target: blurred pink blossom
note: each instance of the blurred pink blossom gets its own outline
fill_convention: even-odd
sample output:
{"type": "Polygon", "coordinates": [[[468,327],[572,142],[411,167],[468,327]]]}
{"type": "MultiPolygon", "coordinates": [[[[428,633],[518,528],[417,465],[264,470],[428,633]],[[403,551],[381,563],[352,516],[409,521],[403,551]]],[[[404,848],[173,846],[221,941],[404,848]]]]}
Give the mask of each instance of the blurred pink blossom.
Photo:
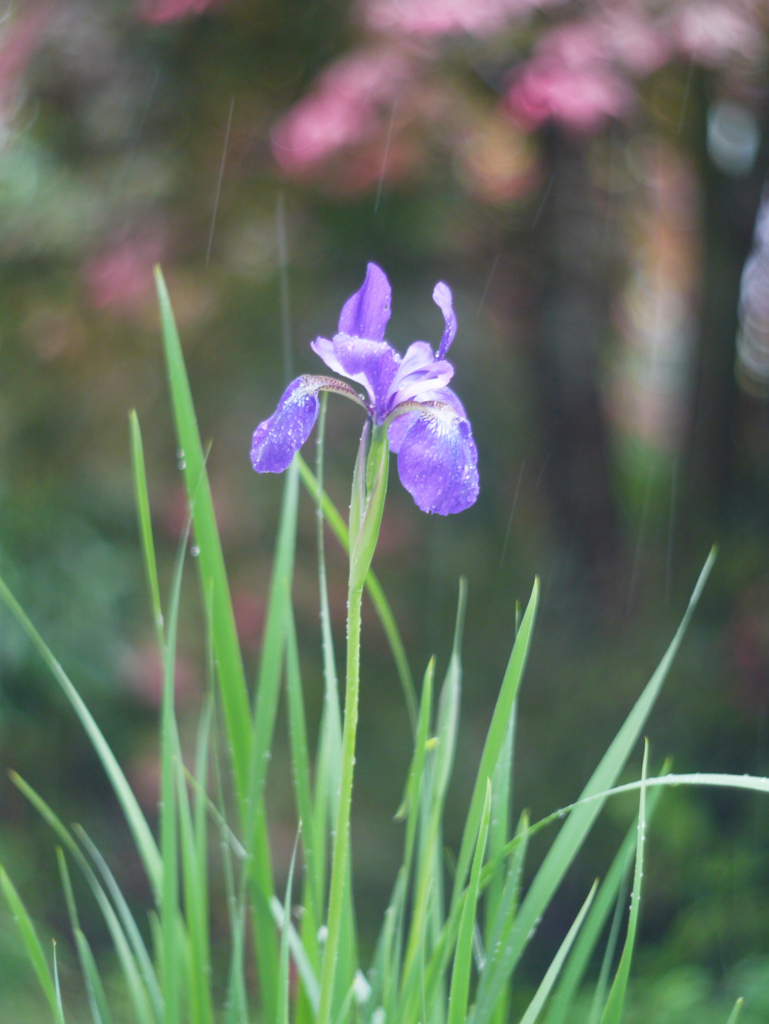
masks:
{"type": "Polygon", "coordinates": [[[534,9],[554,5],[562,0],[464,0],[363,0],[364,19],[370,28],[382,32],[430,37],[464,33],[479,36],[488,36],[504,28],[513,18],[526,16],[534,9]]]}
{"type": "Polygon", "coordinates": [[[159,233],[124,240],[91,257],[86,263],[82,272],[92,306],[97,309],[108,309],[123,314],[134,314],[142,312],[146,304],[154,296],[153,267],[161,258],[165,249],[165,238],[159,233]]]}
{"type": "Polygon", "coordinates": [[[765,50],[765,40],[760,26],[747,7],[736,0],[725,2],[711,2],[690,3],[684,6],[679,16],[676,33],[678,47],[696,62],[709,66],[718,66],[734,58],[756,59],[765,50]]]}
{"type": "Polygon", "coordinates": [[[653,22],[629,10],[623,10],[617,7],[603,12],[598,22],[605,44],[607,52],[617,63],[622,65],[633,75],[644,76],[660,68],[671,58],[673,47],[668,35],[661,24],[653,22]]]}
{"type": "Polygon", "coordinates": [[[629,11],[614,7],[585,19],[565,22],[550,29],[539,40],[535,53],[559,61],[572,70],[592,68],[601,63],[609,63],[625,69],[633,75],[645,75],[661,67],[672,54],[672,46],[660,25],[629,11]]]}
{"type": "MultiPolygon", "coordinates": [[[[164,667],[161,655],[154,641],[147,641],[131,651],[126,659],[124,672],[128,683],[132,691],[144,702],[152,707],[159,707],[162,699],[164,679],[164,667]]],[[[181,655],[176,655],[174,684],[176,705],[188,704],[199,692],[199,678],[193,663],[181,655]]]]}
{"type": "Polygon", "coordinates": [[[593,132],[598,129],[610,118],[620,118],[631,110],[635,102],[635,92],[625,80],[608,66],[598,65],[575,69],[545,58],[534,58],[516,75],[506,97],[507,108],[515,120],[527,128],[535,128],[551,119],[579,133],[593,132]]]}
{"type": "Polygon", "coordinates": [[[54,8],[49,4],[28,3],[18,15],[3,19],[0,25],[0,111],[8,112],[15,106],[22,78],[44,35],[54,15],[54,8]]]}
{"type": "Polygon", "coordinates": [[[515,73],[507,98],[508,108],[518,122],[531,129],[549,120],[554,120],[573,130],[590,133],[601,127],[607,119],[623,117],[632,109],[636,101],[635,89],[627,75],[647,74],[661,66],[670,57],[671,47],[659,27],[631,11],[615,8],[602,11],[584,20],[573,20],[557,25],[543,34],[537,43],[533,58],[515,73]]]}
{"type": "Polygon", "coordinates": [[[289,110],[273,129],[272,138],[273,153],[285,172],[299,174],[321,163],[341,148],[358,144],[375,135],[392,108],[399,91],[411,72],[411,62],[402,50],[393,48],[359,50],[334,64],[323,73],[310,94],[289,110]]]}
{"type": "Polygon", "coordinates": [[[151,24],[161,24],[201,14],[211,7],[221,5],[224,0],[140,0],[138,10],[140,19],[151,24]]]}
{"type": "Polygon", "coordinates": [[[535,50],[536,57],[549,60],[555,64],[560,64],[573,71],[585,70],[607,60],[609,54],[603,26],[596,20],[592,19],[585,21],[570,21],[557,25],[541,36],[535,50]]]}

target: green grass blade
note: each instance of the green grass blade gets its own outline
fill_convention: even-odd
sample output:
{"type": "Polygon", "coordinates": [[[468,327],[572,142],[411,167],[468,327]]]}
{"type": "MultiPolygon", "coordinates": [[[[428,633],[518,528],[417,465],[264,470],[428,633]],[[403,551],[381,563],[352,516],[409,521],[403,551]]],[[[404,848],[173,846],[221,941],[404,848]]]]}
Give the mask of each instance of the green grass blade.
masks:
{"type": "Polygon", "coordinates": [[[346,995],[339,1011],[335,1019],[334,1024],[345,1024],[349,1019],[349,1014],[355,993],[355,988],[356,982],[355,979],[349,987],[346,995]]]}
{"type": "MultiPolygon", "coordinates": [[[[269,911],[272,888],[271,869],[265,817],[261,804],[259,779],[263,770],[263,757],[253,757],[248,695],[223,556],[194,408],[180,343],[169,298],[160,269],[156,268],[155,276],[160,306],[162,331],[177,435],[184,465],[185,480],[193,514],[203,597],[208,606],[217,664],[219,685],[241,814],[247,836],[254,836],[246,845],[252,855],[251,868],[254,887],[254,906],[260,988],[267,1017],[274,1017],[277,964],[277,939],[269,911]]],[[[270,706],[272,695],[260,687],[255,720],[255,743],[263,742],[266,735],[271,735],[270,706]]],[[[265,638],[265,651],[275,632],[279,632],[282,646],[282,628],[280,622],[270,631],[270,616],[268,612],[268,634],[265,638]]],[[[280,596],[283,584],[280,569],[274,582],[280,596]]]]}
{"type": "Polygon", "coordinates": [[[648,684],[583,791],[582,798],[591,801],[572,810],[537,873],[520,908],[509,941],[493,971],[485,973],[480,985],[475,1009],[471,1017],[472,1024],[487,1024],[506,981],[527,945],[531,931],[543,913],[590,830],[606,799],[602,794],[612,786],[625,764],[644,726],[683,638],[715,559],[715,549],[710,554],[701,573],[678,631],[648,684]]]}
{"type": "MultiPolygon", "coordinates": [[[[494,862],[502,852],[510,838],[509,831],[509,823],[514,741],[517,712],[517,699],[513,701],[509,724],[492,779],[492,806],[489,839],[489,861],[494,862]]],[[[486,891],[486,941],[488,945],[490,925],[496,914],[504,883],[504,874],[500,871],[490,882],[486,891]]]]}
{"type": "Polygon", "coordinates": [[[424,971],[422,967],[423,959],[420,954],[420,977],[417,985],[404,986],[403,1010],[396,1019],[400,1022],[415,1022],[419,1020],[422,1006],[431,1007],[438,1005],[437,997],[441,990],[456,943],[464,905],[467,894],[465,893],[445,923],[433,946],[424,971]]]}
{"type": "Polygon", "coordinates": [[[70,877],[64,853],[62,847],[56,846],[57,865],[58,864],[67,907],[73,931],[79,928],[79,920],[70,877]]]}
{"type": "MultiPolygon", "coordinates": [[[[16,773],[10,772],[11,779],[61,840],[78,864],[91,889],[110,932],[123,972],[136,1019],[141,1024],[162,1021],[162,1002],[152,966],[140,935],[117,886],[96,849],[79,826],[74,826],[85,842],[101,861],[112,883],[114,899],[115,892],[123,906],[127,925],[125,933],[107,896],[82,852],[69,832],[45,801],[16,773]],[[133,929],[136,945],[143,951],[146,985],[155,998],[155,1015],[153,1015],[147,995],[147,991],[137,968],[136,961],[126,938],[126,933],[131,934],[129,927],[133,929]]],[[[120,910],[121,904],[115,903],[120,910]]]]}
{"type": "MultiPolygon", "coordinates": [[[[618,895],[623,892],[623,880],[632,860],[636,839],[634,826],[619,851],[601,887],[567,965],[552,1001],[546,1024],[564,1024],[573,1001],[613,904],[617,905],[618,895]]],[[[619,925],[619,916],[615,922],[619,925]]],[[[610,938],[609,947],[613,945],[610,938]]]]}
{"type": "Polygon", "coordinates": [[[222,702],[238,792],[243,811],[248,788],[251,738],[248,692],[227,579],[224,560],[195,412],[180,341],[161,268],[155,267],[155,277],[160,309],[162,334],[177,435],[188,495],[193,511],[195,540],[200,552],[198,561],[204,601],[209,602],[222,702]]]}
{"type": "Polygon", "coordinates": [[[197,738],[195,763],[196,767],[195,792],[193,812],[194,816],[194,837],[197,873],[200,880],[200,905],[199,912],[201,921],[208,922],[209,916],[208,889],[207,879],[208,873],[208,843],[207,814],[209,802],[207,795],[210,739],[214,710],[214,692],[211,688],[200,719],[197,738]]]}
{"type": "Polygon", "coordinates": [[[474,842],[483,805],[487,780],[493,777],[509,730],[514,702],[518,691],[527,660],[539,598],[539,581],[536,579],[525,615],[518,631],[496,704],[485,742],[467,817],[457,862],[452,899],[452,904],[456,901],[465,884],[474,842]]]}
{"type": "Polygon", "coordinates": [[[270,909],[273,894],[272,867],[264,801],[264,788],[271,749],[281,681],[286,638],[286,625],[294,567],[298,497],[298,472],[295,460],[287,471],[279,526],[275,561],[273,566],[252,728],[251,763],[249,771],[248,810],[244,827],[245,845],[251,857],[249,868],[253,891],[254,928],[261,1000],[265,1019],[273,1020],[277,1011],[278,941],[270,909]]]}
{"type": "MultiPolygon", "coordinates": [[[[318,979],[310,963],[300,937],[291,923],[289,917],[288,934],[288,941],[291,955],[303,984],[314,1013],[318,1010],[320,994],[320,987],[318,979]]],[[[285,920],[284,909],[277,897],[273,897],[271,904],[271,911],[275,922],[279,929],[283,929],[285,920]]]]}
{"type": "Polygon", "coordinates": [[[65,855],[61,847],[57,846],[56,853],[66,901],[86,989],[86,993],[94,1024],[112,1024],[112,1019],[101,979],[89,945],[79,926],[78,914],[65,855]]]}
{"type": "MultiPolygon", "coordinates": [[[[403,643],[390,605],[375,574],[370,569],[366,581],[366,587],[388,641],[396,666],[413,729],[417,716],[417,702],[413,679],[403,643]]],[[[323,514],[331,529],[345,552],[349,554],[349,540],[347,528],[342,517],[327,494],[319,487],[317,479],[299,454],[297,458],[302,481],[315,502],[320,501],[323,514]]]]}
{"type": "Polygon", "coordinates": [[[249,799],[261,803],[271,747],[283,668],[291,590],[293,580],[298,502],[298,469],[295,461],[287,470],[278,534],[263,640],[254,714],[252,764],[249,786],[249,799]]]}
{"type": "Polygon", "coordinates": [[[159,649],[163,651],[165,645],[164,626],[152,529],[149,496],[141,431],[136,411],[132,410],[129,416],[132,462],[139,531],[149,592],[154,626],[159,649]]]}
{"type": "MultiPolygon", "coordinates": [[[[616,898],[614,913],[610,929],[592,999],[590,1013],[588,1018],[589,1024],[598,1024],[605,1006],[609,983],[609,978],[619,939],[620,929],[624,914],[629,885],[629,880],[627,875],[622,878],[616,898]]],[[[635,844],[635,829],[634,829],[631,859],[635,844]]]]}
{"type": "Polygon", "coordinates": [[[247,911],[247,878],[245,864],[247,853],[228,825],[223,783],[223,766],[220,754],[219,731],[217,724],[216,690],[211,690],[213,700],[212,763],[215,789],[216,805],[206,797],[207,803],[219,830],[226,901],[230,926],[230,952],[228,978],[225,1000],[224,1024],[249,1024],[250,1019],[245,982],[245,931],[247,911]],[[242,865],[240,892],[236,891],[235,873],[233,863],[233,854],[242,865]]]}
{"type": "MultiPolygon", "coordinates": [[[[380,972],[385,984],[381,999],[386,1013],[391,1018],[396,1014],[395,1006],[399,997],[401,965],[406,915],[406,898],[413,865],[415,844],[420,815],[420,797],[427,785],[425,768],[428,751],[428,736],[432,714],[435,657],[431,657],[426,670],[422,687],[413,756],[401,805],[396,813],[396,819],[406,818],[406,830],[403,863],[398,875],[381,937],[383,960],[380,972]]],[[[422,936],[419,951],[421,974],[424,966],[425,927],[423,919],[422,936]]]]}
{"type": "Polygon", "coordinates": [[[287,608],[287,646],[286,669],[287,696],[291,758],[298,815],[302,825],[302,844],[306,870],[313,906],[313,913],[317,920],[317,896],[322,897],[321,881],[317,876],[313,839],[310,829],[304,830],[304,822],[312,822],[313,810],[308,743],[298,647],[293,612],[289,604],[287,608]]]}
{"type": "MultiPolygon", "coordinates": [[[[156,973],[140,931],[112,872],[98,849],[82,827],[76,824],[73,829],[85,847],[103,878],[106,888],[115,906],[120,923],[107,921],[117,948],[129,947],[133,954],[131,966],[122,953],[121,958],[127,980],[133,978],[137,971],[137,966],[152,1001],[157,1019],[161,1020],[163,1015],[162,996],[156,973]]],[[[77,859],[103,912],[107,899],[86,862],[77,859]]],[[[146,997],[143,988],[138,998],[138,1002],[143,1008],[146,997]]],[[[147,1016],[142,1008],[142,1016],[147,1016]]],[[[79,848],[75,847],[79,855],[79,848]]]]}
{"type": "Polygon", "coordinates": [[[296,633],[293,611],[289,602],[287,606],[287,629],[286,682],[292,769],[299,821],[303,822],[301,831],[306,875],[305,879],[302,924],[302,936],[308,957],[316,970],[320,970],[321,954],[317,934],[321,923],[323,910],[324,881],[315,854],[315,837],[313,825],[315,810],[313,806],[305,712],[296,633]],[[309,828],[304,827],[304,822],[309,822],[309,828]]]}
{"type": "Polygon", "coordinates": [[[53,940],[53,962],[54,982],[57,1005],[62,1020],[64,1020],[64,1012],[59,979],[57,953],[55,940],[53,940]]]}
{"type": "Polygon", "coordinates": [[[276,1020],[277,1024],[289,1024],[290,1000],[289,953],[289,935],[291,923],[290,917],[292,902],[293,879],[296,856],[301,830],[301,823],[295,840],[288,873],[284,903],[284,915],[280,946],[278,985],[278,1010],[276,1020]]]}
{"type": "Polygon", "coordinates": [[[524,1015],[521,1019],[520,1024],[534,1024],[538,1018],[582,925],[596,892],[599,882],[595,881],[579,913],[546,973],[524,1015]]]}
{"type": "Polygon", "coordinates": [[[181,771],[181,758],[175,711],[175,678],[176,644],[181,587],[189,530],[189,525],[180,542],[173,576],[169,607],[167,641],[164,653],[164,678],[160,725],[161,764],[160,848],[163,861],[163,874],[160,904],[160,921],[163,968],[161,982],[164,1010],[164,1024],[179,1024],[181,1017],[181,992],[183,965],[179,931],[180,919],[179,896],[179,855],[177,778],[181,771]]]}
{"type": "Polygon", "coordinates": [[[460,582],[454,639],[452,653],[438,703],[435,742],[429,776],[429,786],[422,814],[423,829],[420,839],[412,914],[403,972],[405,993],[418,983],[420,949],[427,933],[425,929],[425,917],[428,907],[428,895],[433,888],[433,904],[439,903],[437,887],[439,873],[442,868],[441,822],[447,787],[453,767],[459,718],[462,672],[461,647],[467,591],[466,581],[462,578],[460,582]]]}
{"type": "Polygon", "coordinates": [[[523,811],[516,834],[522,839],[511,855],[508,869],[503,888],[496,911],[489,924],[487,943],[489,955],[485,970],[492,969],[499,950],[503,948],[512,927],[519,902],[521,881],[528,843],[528,812],[523,811]]]}
{"type": "Polygon", "coordinates": [[[85,982],[87,995],[94,1020],[94,1024],[112,1024],[112,1018],[104,989],[92,951],[86,938],[80,929],[75,929],[74,934],[85,982]]]}
{"type": "Polygon", "coordinates": [[[56,987],[43,950],[31,920],[19,895],[1,864],[0,867],[0,885],[19,929],[25,950],[39,981],[55,1021],[59,1024],[66,1024],[58,1001],[56,987]]]}
{"type": "Polygon", "coordinates": [[[433,688],[435,665],[435,656],[428,663],[423,682],[413,758],[409,771],[403,800],[396,814],[396,819],[405,816],[407,820],[404,858],[403,862],[406,872],[410,871],[419,817],[419,800],[422,789],[427,751],[429,725],[432,718],[433,688]]]}
{"type": "Polygon", "coordinates": [[[618,969],[602,1017],[602,1024],[620,1024],[633,955],[640,907],[644,857],[646,826],[646,790],[645,783],[647,775],[648,751],[648,742],[646,740],[643,759],[637,830],[636,856],[630,913],[625,944],[618,969]]]}
{"type": "Polygon", "coordinates": [[[79,718],[103,766],[124,813],[155,895],[159,895],[162,875],[162,863],[159,850],[137,801],[119,765],[96,722],[64,670],[4,582],[0,578],[0,595],[58,682],[79,718]]]}
{"type": "MultiPolygon", "coordinates": [[[[629,829],[600,887],[567,963],[552,999],[547,1018],[547,1024],[565,1024],[572,1001],[578,990],[612,908],[616,903],[631,864],[637,840],[637,825],[635,821],[629,829]]],[[[661,792],[657,790],[649,797],[647,811],[647,820],[651,820],[661,792]]]]}
{"type": "Polygon", "coordinates": [[[736,1001],[733,1009],[728,1019],[727,1024],[737,1024],[739,1015],[744,1002],[743,997],[739,997],[736,1001]]]}
{"type": "Polygon", "coordinates": [[[186,784],[186,776],[180,758],[176,761],[177,773],[177,802],[179,810],[179,840],[181,855],[185,913],[189,942],[189,975],[186,987],[191,1024],[213,1024],[214,1017],[210,986],[211,971],[209,941],[209,923],[207,889],[208,884],[199,856],[199,846],[195,832],[186,784]]]}
{"type": "Polygon", "coordinates": [[[249,1024],[250,1019],[245,983],[244,955],[245,951],[245,931],[246,909],[244,903],[234,910],[231,928],[232,939],[229,976],[228,981],[224,1020],[226,1024],[249,1024]]]}
{"type": "Polygon", "coordinates": [[[436,729],[436,737],[437,741],[433,780],[433,807],[442,802],[445,797],[454,763],[456,736],[458,727],[462,676],[461,645],[462,644],[467,597],[467,583],[465,578],[460,578],[458,600],[452,652],[446,676],[439,701],[436,729]]]}
{"type": "Polygon", "coordinates": [[[384,915],[372,963],[372,990],[370,998],[372,1006],[382,1006],[386,1019],[396,1018],[395,1007],[398,994],[397,988],[400,966],[396,959],[396,931],[400,925],[399,914],[405,901],[406,883],[406,866],[400,866],[390,901],[384,915]]]}
{"type": "Polygon", "coordinates": [[[473,953],[473,939],[481,869],[485,852],[489,821],[491,801],[491,782],[487,779],[485,800],[482,810],[476,847],[471,870],[470,881],[462,912],[455,951],[448,1008],[448,1024],[463,1024],[466,1020],[470,987],[470,977],[473,953]]]}

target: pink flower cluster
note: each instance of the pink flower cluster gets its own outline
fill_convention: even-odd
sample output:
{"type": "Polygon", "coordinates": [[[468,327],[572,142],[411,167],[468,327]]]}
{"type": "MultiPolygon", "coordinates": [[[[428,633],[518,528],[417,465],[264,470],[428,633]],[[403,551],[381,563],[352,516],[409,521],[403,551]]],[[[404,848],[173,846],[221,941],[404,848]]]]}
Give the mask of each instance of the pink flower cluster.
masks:
{"type": "Polygon", "coordinates": [[[140,0],[138,10],[140,19],[151,24],[162,24],[183,19],[192,16],[200,15],[213,6],[222,4],[223,0],[140,0]]]}
{"type": "Polygon", "coordinates": [[[272,140],[274,156],[287,173],[299,174],[318,165],[342,148],[360,144],[378,135],[392,113],[394,103],[405,82],[412,77],[411,61],[402,47],[374,47],[359,50],[335,63],[322,74],[309,94],[292,108],[273,130],[272,140]]]}
{"type": "Polygon", "coordinates": [[[652,6],[640,0],[596,0],[580,5],[563,0],[358,0],[358,18],[376,38],[325,70],[310,93],[283,117],[273,132],[273,153],[284,171],[293,175],[315,173],[343,150],[346,162],[333,170],[337,178],[350,180],[350,167],[365,149],[367,171],[357,173],[357,188],[376,179],[375,164],[380,163],[384,135],[397,155],[399,134],[412,121],[445,117],[427,99],[426,82],[431,81],[434,94],[440,72],[441,40],[463,35],[494,40],[494,53],[500,54],[499,34],[521,27],[534,11],[549,8],[551,20],[538,37],[530,56],[511,71],[500,108],[526,133],[551,120],[578,134],[597,132],[610,120],[628,118],[638,103],[637,82],[679,56],[712,68],[759,60],[766,48],[759,7],[762,0],[663,0],[652,6]],[[389,119],[395,105],[399,106],[397,121],[389,119]]]}
{"type": "Polygon", "coordinates": [[[509,111],[516,120],[529,129],[553,119],[578,132],[594,132],[609,118],[623,118],[635,105],[636,93],[627,75],[645,75],[662,66],[670,57],[671,47],[666,36],[649,22],[628,11],[622,11],[615,8],[583,21],[568,22],[555,27],[541,38],[532,57],[513,76],[506,100],[509,111]]]}
{"type": "Polygon", "coordinates": [[[705,2],[688,3],[682,6],[675,23],[675,37],[679,50],[698,63],[711,67],[717,67],[735,59],[754,61],[760,58],[765,48],[765,41],[758,17],[757,4],[740,0],[705,0],[705,2]]]}
{"type": "Polygon", "coordinates": [[[0,26],[0,114],[7,114],[11,112],[18,101],[22,80],[30,61],[39,47],[56,12],[50,3],[30,3],[16,14],[4,17],[0,26]]]}
{"type": "Polygon", "coordinates": [[[468,34],[480,37],[490,36],[502,30],[514,19],[519,19],[537,8],[559,3],[561,0],[520,0],[365,0],[362,11],[365,23],[374,31],[403,36],[432,37],[461,34],[468,34]]]}
{"type": "Polygon", "coordinates": [[[155,231],[122,240],[105,248],[89,258],[83,269],[83,276],[91,306],[96,309],[108,309],[117,314],[131,316],[140,313],[154,298],[153,266],[160,261],[166,250],[166,237],[163,231],[155,231]]]}

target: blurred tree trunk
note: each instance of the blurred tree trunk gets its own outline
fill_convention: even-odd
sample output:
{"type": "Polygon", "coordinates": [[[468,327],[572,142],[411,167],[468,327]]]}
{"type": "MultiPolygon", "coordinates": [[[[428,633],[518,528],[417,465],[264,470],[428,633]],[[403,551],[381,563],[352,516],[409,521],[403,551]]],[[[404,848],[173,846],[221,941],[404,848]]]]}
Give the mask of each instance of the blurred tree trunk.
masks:
{"type": "Polygon", "coordinates": [[[575,583],[605,597],[615,577],[620,550],[617,513],[610,483],[609,437],[600,387],[601,355],[610,330],[610,275],[613,238],[604,197],[588,174],[586,147],[553,130],[545,140],[549,173],[543,189],[543,199],[526,245],[526,311],[525,340],[541,421],[541,431],[547,463],[541,482],[549,497],[561,537],[561,547],[575,583]]]}

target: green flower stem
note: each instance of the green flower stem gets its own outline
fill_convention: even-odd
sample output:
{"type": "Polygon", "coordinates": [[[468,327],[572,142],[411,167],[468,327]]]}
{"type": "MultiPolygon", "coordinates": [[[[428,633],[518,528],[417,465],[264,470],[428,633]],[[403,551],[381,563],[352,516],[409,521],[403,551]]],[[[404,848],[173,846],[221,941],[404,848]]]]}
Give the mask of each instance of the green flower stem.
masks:
{"type": "MultiPolygon", "coordinates": [[[[351,546],[348,597],[346,677],[339,800],[333,850],[326,940],[321,975],[321,987],[317,1024],[330,1024],[346,883],[350,853],[349,836],[359,699],[361,616],[363,590],[378,538],[387,486],[389,452],[386,427],[374,427],[365,467],[365,503],[355,541],[351,546]]],[[[358,465],[353,485],[354,496],[360,484],[361,457],[358,465]]],[[[366,442],[367,434],[364,430],[362,445],[366,442]]]]}
{"type": "Polygon", "coordinates": [[[321,977],[321,993],[317,1024],[329,1024],[338,953],[346,876],[349,865],[349,833],[356,737],[358,717],[362,589],[357,587],[348,592],[348,630],[346,680],[339,803],[334,841],[327,932],[321,977]]]}

